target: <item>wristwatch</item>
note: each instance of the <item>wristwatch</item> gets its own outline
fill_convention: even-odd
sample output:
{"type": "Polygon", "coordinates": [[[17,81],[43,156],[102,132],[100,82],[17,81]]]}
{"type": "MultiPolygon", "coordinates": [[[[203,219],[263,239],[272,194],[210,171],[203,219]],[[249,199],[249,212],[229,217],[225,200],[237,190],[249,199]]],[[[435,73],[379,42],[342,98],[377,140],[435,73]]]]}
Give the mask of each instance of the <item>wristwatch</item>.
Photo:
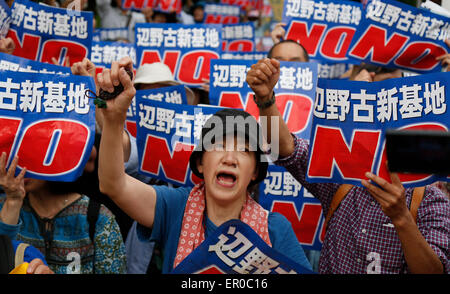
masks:
{"type": "Polygon", "coordinates": [[[275,93],[273,92],[272,96],[269,100],[262,102],[257,101],[255,97],[255,95],[253,95],[253,99],[258,108],[261,110],[265,109],[269,107],[275,103],[275,93]]]}

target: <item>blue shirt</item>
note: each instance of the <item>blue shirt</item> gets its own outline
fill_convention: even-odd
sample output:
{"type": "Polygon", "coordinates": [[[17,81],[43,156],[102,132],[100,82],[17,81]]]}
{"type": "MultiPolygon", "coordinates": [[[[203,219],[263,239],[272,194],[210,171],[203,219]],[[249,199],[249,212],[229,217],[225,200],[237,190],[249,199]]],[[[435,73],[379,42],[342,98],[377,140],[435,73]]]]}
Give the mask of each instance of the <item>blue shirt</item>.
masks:
{"type": "MultiPolygon", "coordinates": [[[[140,239],[150,241],[155,241],[159,243],[163,251],[164,256],[162,272],[169,273],[173,268],[173,264],[177,249],[185,207],[191,188],[181,187],[176,189],[165,186],[152,186],[155,188],[157,197],[153,228],[151,230],[138,224],[137,231],[140,239]]],[[[284,216],[278,213],[270,212],[268,218],[268,227],[270,240],[272,244],[272,248],[308,269],[312,270],[311,266],[304,253],[302,246],[298,241],[290,223],[284,216]]],[[[217,228],[208,218],[206,222],[205,238],[217,228]]]]}

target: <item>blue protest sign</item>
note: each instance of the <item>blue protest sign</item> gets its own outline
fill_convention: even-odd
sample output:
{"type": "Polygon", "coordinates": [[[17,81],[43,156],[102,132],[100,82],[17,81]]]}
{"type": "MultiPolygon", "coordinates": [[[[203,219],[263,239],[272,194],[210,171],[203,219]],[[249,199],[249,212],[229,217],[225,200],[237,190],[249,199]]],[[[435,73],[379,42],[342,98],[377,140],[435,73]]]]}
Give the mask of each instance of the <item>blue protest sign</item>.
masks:
{"type": "Polygon", "coordinates": [[[204,7],[204,18],[203,23],[230,24],[235,24],[239,23],[240,19],[240,6],[236,5],[219,4],[213,3],[207,3],[204,7]]]}
{"type": "Polygon", "coordinates": [[[204,107],[170,103],[160,102],[141,97],[136,96],[136,114],[137,134],[136,138],[137,142],[140,165],[139,172],[145,175],[152,177],[180,186],[192,186],[201,181],[189,170],[189,158],[192,151],[198,143],[202,128],[207,119],[221,108],[206,106],[204,107]]]}
{"type": "Polygon", "coordinates": [[[136,35],[136,44],[137,62],[138,66],[148,63],[161,62],[165,63],[171,70],[175,79],[183,84],[197,87],[202,85],[205,80],[209,79],[210,64],[210,60],[220,58],[222,42],[221,39],[222,26],[217,24],[204,24],[196,25],[139,23],[135,27],[136,35]]]}
{"type": "Polygon", "coordinates": [[[176,274],[200,274],[204,273],[215,274],[313,274],[313,272],[296,263],[281,253],[276,251],[266,244],[251,227],[239,220],[230,220],[218,227],[214,233],[203,241],[200,245],[177,266],[171,273],[176,274]]]}
{"type": "Polygon", "coordinates": [[[363,19],[351,42],[348,52],[348,56],[352,62],[359,62],[363,61],[391,68],[400,68],[420,73],[440,72],[442,68],[440,61],[435,58],[448,53],[448,49],[445,40],[450,38],[449,29],[450,19],[423,9],[419,9],[397,1],[389,0],[375,0],[368,2],[363,19]]]}
{"type": "Polygon", "coordinates": [[[311,194],[283,167],[270,164],[268,170],[266,178],[259,185],[259,204],[272,212],[277,212],[285,216],[291,224],[299,242],[306,249],[311,250],[320,250],[323,242],[323,220],[324,218],[320,202],[311,194]]]}
{"type": "Polygon", "coordinates": [[[23,168],[28,168],[25,176],[40,179],[60,181],[73,181],[81,174],[90,155],[94,140],[95,132],[95,107],[92,99],[88,99],[85,95],[85,89],[95,89],[93,79],[89,77],[66,75],[40,74],[5,71],[0,71],[0,152],[6,152],[9,163],[16,154],[19,158],[17,173],[23,168]]]}
{"type": "Polygon", "coordinates": [[[221,54],[221,59],[232,60],[247,60],[256,61],[264,58],[267,57],[267,52],[246,52],[242,53],[236,52],[225,52],[221,54]]]}
{"type": "Polygon", "coordinates": [[[93,37],[92,41],[98,42],[103,41],[107,41],[114,42],[122,40],[130,40],[129,31],[127,27],[123,28],[96,28],[93,33],[93,37]]]}
{"type": "MultiPolygon", "coordinates": [[[[289,128],[294,133],[309,138],[312,115],[313,102],[316,82],[317,82],[317,63],[313,62],[308,63],[302,62],[280,62],[280,78],[274,89],[276,96],[276,104],[289,128]]],[[[237,108],[242,109],[253,115],[257,119],[259,119],[259,111],[253,100],[253,92],[246,82],[246,75],[251,66],[258,61],[255,60],[212,60],[211,65],[210,94],[209,93],[210,104],[226,107],[237,108]]]]}
{"type": "MultiPolygon", "coordinates": [[[[366,179],[365,172],[369,171],[389,181],[390,179],[386,166],[385,133],[387,129],[426,129],[448,131],[450,124],[450,113],[447,108],[450,92],[447,86],[450,78],[448,73],[434,73],[369,83],[365,82],[343,81],[320,79],[317,87],[309,155],[309,163],[306,181],[312,182],[326,182],[347,183],[361,186],[361,180],[366,179]]],[[[400,179],[406,187],[420,186],[428,184],[440,179],[437,175],[406,175],[400,174],[400,179]]]]}
{"type": "Polygon", "coordinates": [[[362,4],[354,1],[338,0],[304,1],[289,0],[284,1],[283,18],[283,22],[287,24],[285,38],[301,43],[312,59],[316,59],[327,63],[348,62],[347,52],[352,38],[355,33],[362,18],[363,11],[362,4]]]}
{"type": "Polygon", "coordinates": [[[251,21],[246,23],[231,24],[223,25],[222,32],[222,51],[233,52],[252,52],[256,49],[255,42],[254,24],[251,21]]]}
{"type": "MultiPolygon", "coordinates": [[[[171,86],[154,89],[142,90],[137,90],[135,96],[143,99],[147,99],[162,102],[168,103],[183,104],[188,104],[187,99],[186,90],[185,86],[181,85],[174,85],[176,86],[171,86]]],[[[136,98],[134,98],[131,104],[128,109],[127,114],[126,127],[130,134],[136,137],[137,132],[136,127],[136,98]]]]}
{"type": "Polygon", "coordinates": [[[93,12],[77,11],[76,13],[72,10],[57,8],[51,6],[43,5],[30,1],[22,0],[15,0],[11,9],[12,13],[12,20],[8,37],[12,38],[16,46],[13,55],[42,62],[53,63],[53,57],[57,60],[58,64],[65,64],[66,58],[69,59],[71,65],[76,62],[82,61],[85,57],[90,57],[93,25],[93,12]]]}
{"type": "Polygon", "coordinates": [[[128,56],[132,59],[134,65],[136,62],[136,55],[134,45],[132,44],[120,42],[113,42],[104,41],[100,42],[93,42],[92,45],[91,55],[90,60],[98,67],[103,67],[110,68],[113,61],[118,61],[122,58],[128,56]]]}
{"type": "Polygon", "coordinates": [[[68,67],[55,65],[47,63],[44,63],[4,53],[0,53],[0,69],[5,70],[23,72],[42,73],[53,74],[70,75],[72,70],[68,67]]]}

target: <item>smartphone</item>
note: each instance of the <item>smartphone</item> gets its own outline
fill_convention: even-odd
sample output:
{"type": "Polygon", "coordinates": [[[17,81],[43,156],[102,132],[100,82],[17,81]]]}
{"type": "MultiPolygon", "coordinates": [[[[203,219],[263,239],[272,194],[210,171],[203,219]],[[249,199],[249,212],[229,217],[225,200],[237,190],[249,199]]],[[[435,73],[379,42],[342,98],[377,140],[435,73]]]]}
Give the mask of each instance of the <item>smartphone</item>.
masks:
{"type": "Polygon", "coordinates": [[[450,175],[450,132],[446,131],[416,130],[395,130],[391,129],[386,131],[386,150],[389,170],[393,172],[429,174],[450,175]]]}

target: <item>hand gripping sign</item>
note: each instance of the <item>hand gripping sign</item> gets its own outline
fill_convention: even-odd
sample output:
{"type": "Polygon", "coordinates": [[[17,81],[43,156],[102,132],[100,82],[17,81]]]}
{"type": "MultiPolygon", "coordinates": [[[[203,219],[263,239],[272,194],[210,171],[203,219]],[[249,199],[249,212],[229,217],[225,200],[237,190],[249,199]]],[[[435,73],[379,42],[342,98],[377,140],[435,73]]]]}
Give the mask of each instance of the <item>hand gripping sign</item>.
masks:
{"type": "Polygon", "coordinates": [[[202,128],[207,119],[220,109],[219,107],[200,107],[183,104],[178,104],[156,101],[136,96],[136,114],[138,155],[140,163],[139,173],[152,177],[180,186],[193,186],[201,181],[189,170],[189,158],[194,148],[198,144],[202,128]]]}
{"type": "Polygon", "coordinates": [[[95,115],[93,101],[85,97],[85,89],[95,89],[93,78],[78,76],[27,73],[6,71],[0,71],[0,152],[6,152],[8,164],[16,154],[19,158],[17,173],[23,168],[28,168],[25,177],[59,181],[73,181],[81,174],[90,155],[94,140],[95,130],[95,115]]]}
{"type": "Polygon", "coordinates": [[[209,236],[170,273],[175,274],[313,274],[313,272],[298,264],[266,244],[251,227],[239,220],[230,220],[218,227],[213,234],[209,236]]]}
{"type": "Polygon", "coordinates": [[[139,66],[147,63],[162,62],[166,64],[171,70],[176,80],[186,85],[193,86],[201,86],[205,79],[209,79],[210,64],[210,60],[220,58],[222,42],[221,39],[222,26],[218,24],[200,25],[164,24],[154,24],[146,23],[144,24],[136,24],[136,43],[137,63],[139,66]]]}
{"type": "Polygon", "coordinates": [[[84,11],[75,13],[71,10],[62,9],[38,4],[31,1],[21,0],[15,0],[12,9],[12,22],[8,36],[14,40],[16,47],[12,55],[42,62],[53,63],[52,58],[55,58],[59,64],[64,64],[67,57],[70,61],[70,65],[83,60],[83,58],[90,56],[93,25],[93,13],[84,11]]]}
{"type": "MultiPolygon", "coordinates": [[[[448,131],[450,124],[450,113],[448,107],[450,94],[448,73],[434,73],[369,83],[365,82],[327,80],[319,79],[316,96],[309,154],[309,162],[306,180],[310,182],[326,182],[347,183],[355,185],[361,185],[361,180],[366,178],[364,174],[369,171],[391,182],[386,167],[385,135],[386,129],[415,129],[448,131]]],[[[405,187],[422,186],[441,179],[436,175],[398,174],[405,187]]]]}
{"type": "Polygon", "coordinates": [[[450,38],[450,19],[423,9],[419,9],[396,1],[388,0],[375,0],[368,3],[365,11],[365,15],[357,31],[354,35],[348,51],[350,61],[363,61],[387,67],[400,68],[420,73],[439,72],[442,68],[440,61],[435,58],[448,52],[448,48],[445,43],[446,39],[450,38]]]}
{"type": "Polygon", "coordinates": [[[356,31],[361,19],[363,11],[362,4],[353,1],[337,0],[323,0],[319,1],[303,0],[286,0],[284,3],[283,18],[283,22],[287,24],[285,38],[296,41],[302,44],[311,58],[330,63],[344,62],[348,62],[347,52],[352,38],[356,31]]]}

